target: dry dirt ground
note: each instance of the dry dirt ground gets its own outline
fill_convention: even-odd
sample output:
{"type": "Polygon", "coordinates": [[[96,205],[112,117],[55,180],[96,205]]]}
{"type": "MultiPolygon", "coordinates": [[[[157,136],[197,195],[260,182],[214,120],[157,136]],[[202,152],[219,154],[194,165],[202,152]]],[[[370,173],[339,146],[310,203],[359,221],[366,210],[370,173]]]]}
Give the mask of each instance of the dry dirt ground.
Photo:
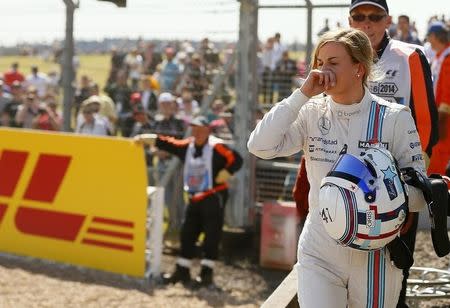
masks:
{"type": "MultiPolygon", "coordinates": [[[[188,307],[259,307],[285,276],[287,272],[263,269],[249,259],[243,257],[233,258],[219,262],[216,272],[216,283],[221,290],[202,289],[195,291],[184,287],[180,284],[166,287],[155,283],[146,284],[139,280],[113,274],[70,266],[56,265],[34,259],[0,255],[0,307],[109,307],[171,307],[175,308],[188,307]]],[[[417,247],[415,255],[415,266],[423,266],[447,269],[449,265],[449,256],[440,259],[434,254],[429,233],[419,232],[417,240],[417,247]]],[[[450,299],[421,302],[419,307],[450,307],[450,299]]],[[[162,270],[171,270],[176,257],[164,254],[162,270]]],[[[199,270],[197,265],[194,272],[199,270]]]]}

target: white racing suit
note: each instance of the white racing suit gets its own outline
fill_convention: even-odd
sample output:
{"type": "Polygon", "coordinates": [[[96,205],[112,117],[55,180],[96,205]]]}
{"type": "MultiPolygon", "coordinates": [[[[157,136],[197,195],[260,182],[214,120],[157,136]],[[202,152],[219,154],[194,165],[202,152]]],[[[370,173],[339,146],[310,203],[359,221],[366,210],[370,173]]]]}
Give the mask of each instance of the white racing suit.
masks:
{"type": "MultiPolygon", "coordinates": [[[[298,89],[289,97],[273,107],[258,124],[252,133],[248,142],[250,152],[261,158],[268,159],[280,156],[289,156],[303,149],[305,156],[309,183],[311,187],[309,195],[310,212],[299,240],[298,251],[298,297],[301,308],[330,307],[396,307],[402,280],[402,271],[392,264],[387,249],[371,252],[360,251],[338,245],[325,231],[318,210],[318,198],[321,181],[331,168],[345,143],[348,147],[347,153],[358,156],[373,141],[381,142],[393,155],[397,160],[400,168],[411,167],[423,173],[425,168],[418,134],[408,107],[387,102],[371,94],[366,87],[364,99],[359,104],[347,105],[337,104],[329,97],[308,102],[308,98],[298,89]]],[[[419,211],[425,204],[422,193],[413,187],[409,187],[410,210],[419,211]]]]}

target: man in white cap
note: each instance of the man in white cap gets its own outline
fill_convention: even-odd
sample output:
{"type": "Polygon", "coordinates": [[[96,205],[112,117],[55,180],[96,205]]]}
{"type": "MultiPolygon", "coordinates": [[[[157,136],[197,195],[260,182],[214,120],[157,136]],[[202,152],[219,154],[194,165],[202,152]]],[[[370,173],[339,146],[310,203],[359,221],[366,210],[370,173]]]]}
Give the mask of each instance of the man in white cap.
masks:
{"type": "MultiPolygon", "coordinates": [[[[161,135],[170,136],[179,139],[183,138],[186,129],[183,120],[179,119],[175,117],[177,105],[175,96],[168,92],[162,92],[158,98],[158,113],[155,117],[154,133],[161,135]]],[[[168,207],[169,213],[169,231],[173,231],[178,230],[181,224],[184,205],[182,191],[182,176],[180,170],[176,170],[173,176],[167,184],[165,191],[165,202],[168,207]]],[[[159,180],[163,177],[167,170],[172,155],[166,151],[160,149],[153,154],[157,159],[155,162],[159,180]]]]}

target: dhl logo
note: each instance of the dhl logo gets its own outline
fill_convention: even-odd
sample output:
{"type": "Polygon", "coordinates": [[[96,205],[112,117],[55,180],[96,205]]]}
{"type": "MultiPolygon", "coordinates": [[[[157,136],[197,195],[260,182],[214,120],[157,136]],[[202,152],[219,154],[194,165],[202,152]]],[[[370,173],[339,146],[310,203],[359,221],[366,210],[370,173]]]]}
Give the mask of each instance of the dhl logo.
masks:
{"type": "Polygon", "coordinates": [[[77,241],[82,244],[123,251],[133,252],[133,232],[135,227],[133,221],[120,220],[106,217],[96,216],[65,212],[57,209],[46,209],[41,207],[47,206],[52,207],[59,191],[67,174],[73,158],[67,155],[61,155],[40,153],[33,169],[31,177],[21,198],[21,202],[16,209],[7,200],[13,198],[29,156],[29,152],[4,149],[0,157],[0,199],[6,201],[0,201],[0,227],[7,211],[16,211],[13,215],[15,227],[21,232],[28,235],[73,242],[77,241]],[[40,208],[29,206],[34,202],[39,202],[40,208]],[[85,222],[87,226],[83,229],[85,222]]]}

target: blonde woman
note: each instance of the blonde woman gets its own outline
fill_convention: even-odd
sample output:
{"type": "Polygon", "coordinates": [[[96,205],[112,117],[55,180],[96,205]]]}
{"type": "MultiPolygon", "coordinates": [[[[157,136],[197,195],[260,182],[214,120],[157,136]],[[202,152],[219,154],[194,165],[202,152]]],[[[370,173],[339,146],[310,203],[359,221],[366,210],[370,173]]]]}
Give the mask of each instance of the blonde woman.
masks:
{"type": "MultiPolygon", "coordinates": [[[[411,167],[424,174],[425,163],[421,158],[421,147],[409,147],[410,143],[419,143],[419,137],[408,107],[390,103],[370,93],[367,87],[367,79],[373,75],[372,65],[373,61],[372,48],[368,37],[362,31],[350,29],[326,33],[320,40],[314,52],[311,71],[301,88],[294,91],[291,96],[275,105],[258,124],[249,139],[248,146],[250,152],[261,158],[268,159],[280,156],[289,156],[303,149],[306,160],[308,178],[311,188],[309,194],[310,211],[299,241],[298,262],[298,295],[300,307],[396,307],[402,280],[402,271],[395,267],[386,248],[376,251],[361,251],[338,245],[325,231],[318,208],[320,182],[331,168],[345,144],[349,147],[346,152],[357,156],[373,142],[380,143],[389,150],[398,162],[400,168],[411,167]],[[327,97],[316,99],[310,99],[324,92],[327,97]]],[[[409,211],[418,211],[424,206],[425,202],[420,191],[410,186],[409,201],[409,211]]]]}

